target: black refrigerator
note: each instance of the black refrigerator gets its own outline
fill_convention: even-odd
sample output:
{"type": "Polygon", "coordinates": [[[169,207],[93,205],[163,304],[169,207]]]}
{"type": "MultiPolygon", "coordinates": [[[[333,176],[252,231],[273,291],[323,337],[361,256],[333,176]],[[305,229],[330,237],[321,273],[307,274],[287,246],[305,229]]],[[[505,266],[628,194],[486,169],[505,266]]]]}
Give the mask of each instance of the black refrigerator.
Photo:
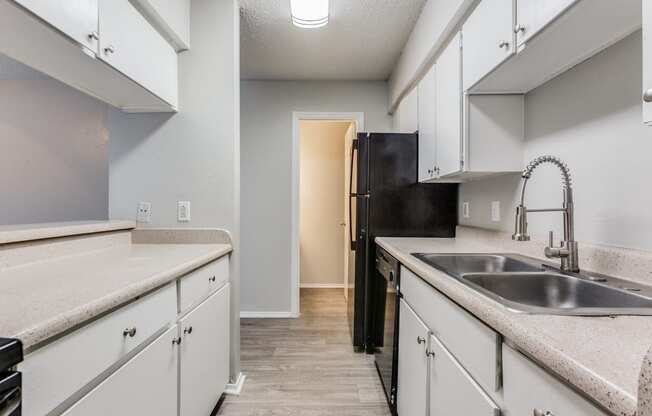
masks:
{"type": "Polygon", "coordinates": [[[347,279],[347,311],[353,344],[357,351],[373,353],[376,342],[382,343],[383,322],[375,323],[376,310],[384,307],[383,296],[376,296],[381,289],[374,287],[375,259],[375,237],[454,237],[457,223],[457,204],[458,186],[454,184],[418,184],[418,134],[376,133],[359,133],[351,148],[349,187],[349,231],[350,239],[349,268],[347,279]]]}

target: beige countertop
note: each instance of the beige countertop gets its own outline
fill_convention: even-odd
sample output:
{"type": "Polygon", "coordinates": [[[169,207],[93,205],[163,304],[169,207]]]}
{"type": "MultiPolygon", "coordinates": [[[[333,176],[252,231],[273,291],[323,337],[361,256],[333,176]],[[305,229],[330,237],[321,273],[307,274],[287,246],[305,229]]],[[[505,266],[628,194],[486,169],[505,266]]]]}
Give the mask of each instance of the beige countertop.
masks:
{"type": "MultiPolygon", "coordinates": [[[[106,244],[97,249],[25,262],[0,269],[0,336],[21,339],[27,352],[51,339],[96,317],[166,284],[194,269],[231,252],[231,244],[134,244],[121,242],[117,244],[106,244]]],[[[89,244],[87,239],[80,244],[89,244]]],[[[130,232],[123,231],[127,237],[130,232]]],[[[124,224],[117,229],[124,229],[124,224]]]]}
{"type": "Polygon", "coordinates": [[[521,314],[514,312],[410,255],[415,252],[430,253],[505,253],[504,246],[474,239],[472,235],[465,235],[461,238],[452,239],[394,238],[377,238],[376,242],[394,256],[404,265],[502,335],[520,350],[614,414],[632,416],[637,415],[637,392],[639,388],[639,373],[647,352],[652,345],[652,317],[623,316],[619,317],[577,317],[521,314]]]}
{"type": "Polygon", "coordinates": [[[8,225],[0,226],[0,244],[12,243],[38,240],[85,234],[115,231],[119,230],[134,229],[136,225],[135,221],[123,220],[109,220],[105,221],[80,221],[51,223],[8,225]]]}

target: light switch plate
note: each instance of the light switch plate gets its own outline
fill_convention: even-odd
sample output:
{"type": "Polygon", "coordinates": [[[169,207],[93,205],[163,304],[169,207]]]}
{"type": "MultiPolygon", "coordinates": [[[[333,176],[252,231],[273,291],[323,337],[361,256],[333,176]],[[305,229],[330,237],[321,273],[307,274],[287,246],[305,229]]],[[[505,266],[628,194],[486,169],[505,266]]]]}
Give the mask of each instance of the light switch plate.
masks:
{"type": "Polygon", "coordinates": [[[491,218],[492,222],[499,222],[501,221],[500,202],[501,201],[492,201],[491,206],[491,218]]]}
{"type": "Polygon", "coordinates": [[[468,202],[463,202],[462,208],[462,212],[463,218],[470,218],[470,203],[468,202]]]}
{"type": "Polygon", "coordinates": [[[137,222],[144,223],[150,223],[151,221],[151,212],[152,204],[149,202],[140,202],[138,203],[137,212],[137,222]]]}
{"type": "Polygon", "coordinates": [[[178,201],[178,221],[181,222],[190,222],[191,220],[191,213],[190,211],[191,205],[190,201],[178,201]]]}

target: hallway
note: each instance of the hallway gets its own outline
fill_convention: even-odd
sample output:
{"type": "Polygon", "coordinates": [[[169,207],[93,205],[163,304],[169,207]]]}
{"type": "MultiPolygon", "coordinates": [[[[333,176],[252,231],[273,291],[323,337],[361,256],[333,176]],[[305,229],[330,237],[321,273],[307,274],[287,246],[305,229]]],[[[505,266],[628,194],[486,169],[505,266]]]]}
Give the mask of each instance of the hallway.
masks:
{"type": "Polygon", "coordinates": [[[301,289],[301,317],[297,319],[242,319],[241,327],[242,368],[247,377],[243,393],[239,396],[227,396],[217,416],[390,416],[384,394],[371,356],[354,353],[351,344],[346,315],[346,306],[341,289],[301,289]]]}

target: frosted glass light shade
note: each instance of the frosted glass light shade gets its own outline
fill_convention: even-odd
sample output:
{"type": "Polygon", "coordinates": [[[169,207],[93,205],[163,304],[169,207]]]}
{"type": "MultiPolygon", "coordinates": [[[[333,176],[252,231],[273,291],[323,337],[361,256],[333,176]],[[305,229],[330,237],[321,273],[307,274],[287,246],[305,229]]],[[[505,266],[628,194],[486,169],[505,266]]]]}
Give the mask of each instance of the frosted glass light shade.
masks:
{"type": "Polygon", "coordinates": [[[292,21],[295,26],[302,28],[318,28],[327,25],[329,21],[329,0],[290,0],[292,21]]]}

